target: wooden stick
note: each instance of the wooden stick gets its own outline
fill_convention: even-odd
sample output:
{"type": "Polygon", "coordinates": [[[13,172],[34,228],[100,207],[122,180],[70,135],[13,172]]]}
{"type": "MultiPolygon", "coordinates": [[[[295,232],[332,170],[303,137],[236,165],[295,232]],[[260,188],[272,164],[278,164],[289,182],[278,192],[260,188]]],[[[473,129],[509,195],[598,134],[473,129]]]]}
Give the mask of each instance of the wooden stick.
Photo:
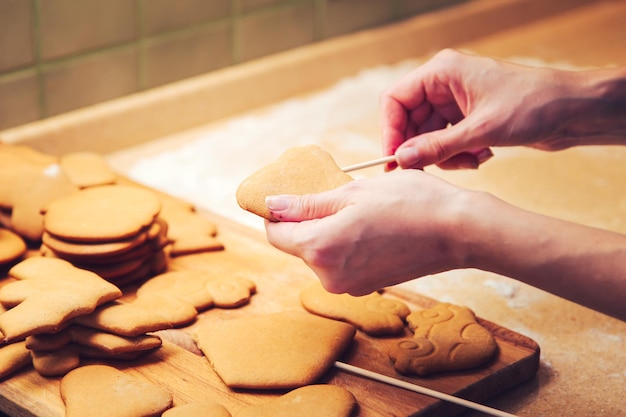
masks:
{"type": "Polygon", "coordinates": [[[383,157],[365,162],[352,165],[342,168],[342,171],[347,172],[353,171],[374,166],[379,165],[385,164],[397,161],[394,155],[383,157]]]}
{"type": "Polygon", "coordinates": [[[357,367],[337,360],[334,364],[335,367],[363,377],[418,393],[453,403],[498,417],[517,417],[515,415],[467,400],[414,384],[374,372],[357,367]]]}

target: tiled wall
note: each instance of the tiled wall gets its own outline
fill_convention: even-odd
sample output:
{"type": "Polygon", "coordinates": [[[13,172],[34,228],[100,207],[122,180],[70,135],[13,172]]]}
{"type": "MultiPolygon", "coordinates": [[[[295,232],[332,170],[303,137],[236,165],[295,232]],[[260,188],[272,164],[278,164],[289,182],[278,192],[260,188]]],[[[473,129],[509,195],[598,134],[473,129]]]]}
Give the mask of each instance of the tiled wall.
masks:
{"type": "Polygon", "coordinates": [[[465,0],[0,0],[0,130],[210,71],[302,45],[366,28],[378,26],[465,0]]]}

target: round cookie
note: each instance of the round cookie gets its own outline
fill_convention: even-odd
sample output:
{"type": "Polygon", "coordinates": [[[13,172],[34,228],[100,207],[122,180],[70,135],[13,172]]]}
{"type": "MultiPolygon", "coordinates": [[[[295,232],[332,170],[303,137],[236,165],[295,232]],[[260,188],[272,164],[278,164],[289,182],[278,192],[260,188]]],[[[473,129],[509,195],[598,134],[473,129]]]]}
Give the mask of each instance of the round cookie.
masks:
{"type": "Polygon", "coordinates": [[[57,253],[69,258],[74,257],[110,257],[116,255],[123,254],[139,246],[145,242],[147,238],[147,233],[141,232],[137,235],[115,241],[108,241],[103,243],[93,242],[88,243],[72,241],[65,241],[54,236],[44,231],[42,238],[43,244],[57,253]]]}
{"type": "Polygon", "coordinates": [[[25,242],[19,235],[7,229],[0,228],[0,265],[7,264],[23,256],[27,249],[25,242]]]}
{"type": "Polygon", "coordinates": [[[113,241],[137,235],[143,228],[153,223],[160,210],[161,204],[159,198],[151,191],[137,187],[118,185],[106,185],[89,188],[65,197],[56,200],[47,205],[43,211],[44,215],[44,229],[52,235],[69,241],[90,242],[98,242],[113,241]]]}

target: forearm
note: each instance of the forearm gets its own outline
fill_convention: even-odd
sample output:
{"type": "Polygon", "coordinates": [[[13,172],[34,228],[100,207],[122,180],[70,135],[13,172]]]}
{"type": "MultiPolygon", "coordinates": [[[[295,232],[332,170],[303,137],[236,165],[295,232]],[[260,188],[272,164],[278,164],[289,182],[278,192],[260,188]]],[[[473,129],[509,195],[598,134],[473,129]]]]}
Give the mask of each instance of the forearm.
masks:
{"type": "Polygon", "coordinates": [[[466,214],[462,223],[465,234],[465,265],[511,277],[544,290],[626,321],[626,240],[626,236],[617,233],[576,224],[529,212],[512,206],[487,194],[478,193],[470,197],[475,208],[466,214]]]}
{"type": "Polygon", "coordinates": [[[554,122],[562,121],[562,135],[566,138],[573,141],[572,145],[591,145],[626,144],[626,68],[616,69],[563,73],[555,75],[561,78],[566,87],[562,96],[558,97],[546,108],[539,108],[538,112],[542,113],[543,117],[552,115],[556,116],[554,122]]]}

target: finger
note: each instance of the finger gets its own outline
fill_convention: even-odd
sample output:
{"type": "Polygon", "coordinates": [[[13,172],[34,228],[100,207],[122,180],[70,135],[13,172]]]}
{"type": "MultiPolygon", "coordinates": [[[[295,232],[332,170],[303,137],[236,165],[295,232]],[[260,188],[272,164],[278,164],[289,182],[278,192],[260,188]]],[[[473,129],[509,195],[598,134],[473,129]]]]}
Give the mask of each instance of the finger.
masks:
{"type": "Polygon", "coordinates": [[[323,193],[300,195],[302,196],[289,195],[268,196],[265,201],[267,207],[274,218],[280,221],[293,222],[299,222],[326,217],[335,213],[341,208],[343,199],[340,193],[336,193],[334,189],[323,193]]]}
{"type": "Polygon", "coordinates": [[[274,222],[266,220],[265,225],[266,233],[268,242],[275,247],[280,250],[291,255],[298,256],[296,247],[293,243],[293,237],[297,232],[297,228],[301,225],[300,223],[280,222],[274,222]]]}
{"type": "Polygon", "coordinates": [[[464,169],[476,169],[483,163],[493,157],[493,154],[490,148],[483,148],[475,151],[463,152],[448,159],[437,164],[438,167],[445,170],[464,169]]]}
{"type": "Polygon", "coordinates": [[[448,128],[428,132],[410,139],[403,143],[396,152],[397,161],[402,168],[422,168],[429,165],[442,163],[458,154],[469,151],[477,146],[468,141],[473,138],[466,132],[466,119],[457,124],[448,128]]]}

